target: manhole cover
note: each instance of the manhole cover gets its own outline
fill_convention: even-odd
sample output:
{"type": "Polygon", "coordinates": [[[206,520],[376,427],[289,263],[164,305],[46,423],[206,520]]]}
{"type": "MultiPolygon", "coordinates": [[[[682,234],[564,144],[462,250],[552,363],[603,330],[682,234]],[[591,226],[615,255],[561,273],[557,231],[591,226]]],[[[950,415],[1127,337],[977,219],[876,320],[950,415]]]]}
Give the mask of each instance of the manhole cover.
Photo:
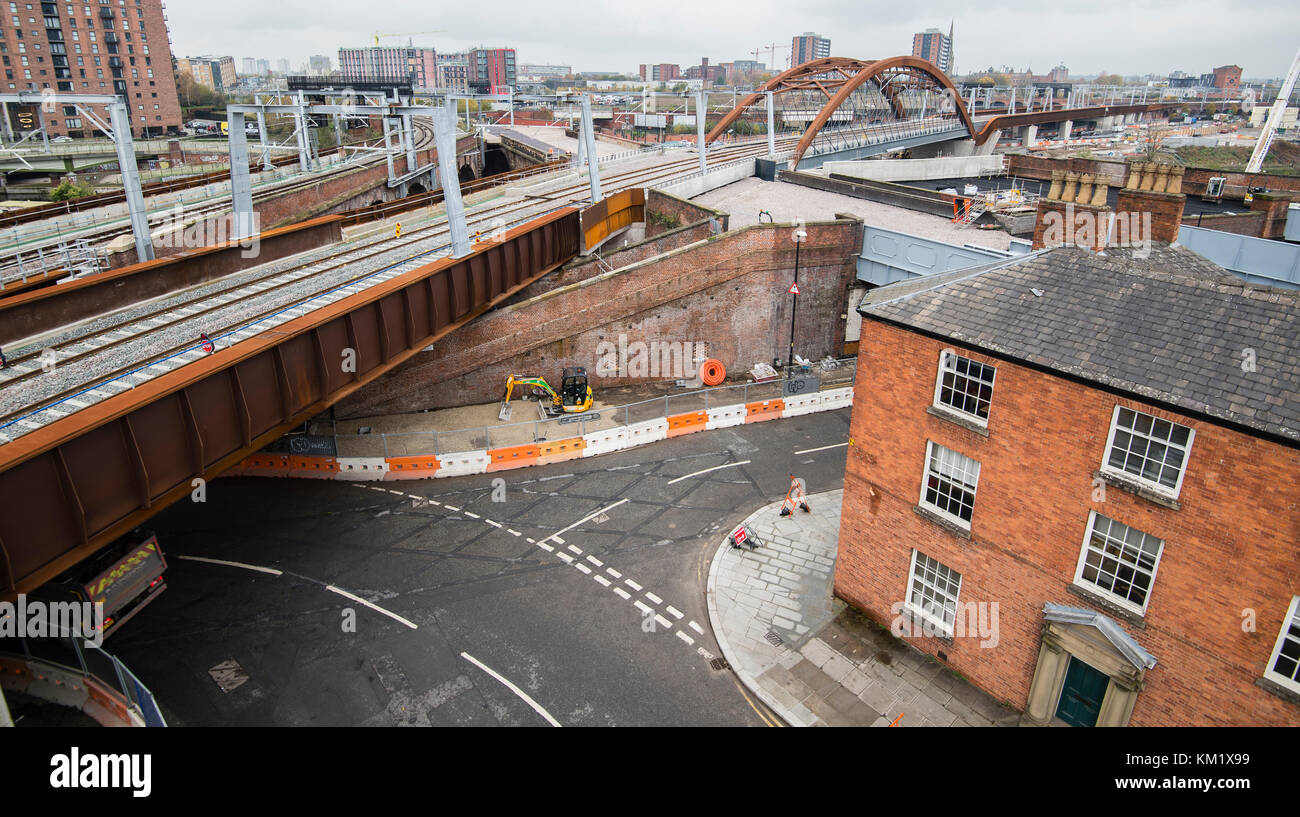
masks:
{"type": "Polygon", "coordinates": [[[765,635],[765,639],[774,646],[781,646],[783,643],[781,636],[773,631],[769,630],[765,635]]]}
{"type": "Polygon", "coordinates": [[[713,670],[718,671],[729,669],[730,667],[729,663],[724,659],[720,658],[715,658],[710,661],[710,665],[713,670]]]}
{"type": "Polygon", "coordinates": [[[209,669],[209,673],[223,693],[232,691],[247,682],[250,676],[233,658],[220,663],[209,669]]]}

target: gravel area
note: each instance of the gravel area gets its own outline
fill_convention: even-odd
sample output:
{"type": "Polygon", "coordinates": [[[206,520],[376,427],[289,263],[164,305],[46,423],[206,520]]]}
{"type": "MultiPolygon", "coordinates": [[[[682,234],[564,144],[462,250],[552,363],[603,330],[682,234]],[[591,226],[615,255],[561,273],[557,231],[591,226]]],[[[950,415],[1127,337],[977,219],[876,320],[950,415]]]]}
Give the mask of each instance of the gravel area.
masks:
{"type": "MultiPolygon", "coordinates": [[[[578,153],[578,140],[567,136],[562,127],[532,126],[510,126],[506,125],[507,129],[513,130],[549,145],[562,149],[574,155],[578,153]]],[[[596,139],[596,151],[598,156],[603,156],[621,153],[634,148],[609,143],[596,139]]]]}
{"type": "Polygon", "coordinates": [[[758,223],[759,210],[768,210],[777,223],[793,222],[797,218],[812,221],[832,219],[837,213],[849,213],[860,217],[867,224],[958,245],[969,243],[1000,250],[1009,248],[1011,236],[1003,231],[984,231],[967,228],[959,228],[946,218],[870,201],[782,182],[768,182],[752,177],[717,189],[696,197],[694,202],[730,213],[729,226],[733,229],[758,223]]]}

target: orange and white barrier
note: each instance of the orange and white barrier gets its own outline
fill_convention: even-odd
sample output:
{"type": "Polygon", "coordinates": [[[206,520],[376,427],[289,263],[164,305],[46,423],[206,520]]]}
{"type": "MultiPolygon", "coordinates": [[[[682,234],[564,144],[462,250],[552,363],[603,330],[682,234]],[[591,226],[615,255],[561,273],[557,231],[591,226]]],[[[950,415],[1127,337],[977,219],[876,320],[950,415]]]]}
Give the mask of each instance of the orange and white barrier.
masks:
{"type": "Polygon", "coordinates": [[[382,457],[317,457],[261,453],[252,455],[227,471],[227,475],[288,477],[369,481],[382,481],[439,478],[488,473],[611,453],[691,433],[844,408],[853,404],[853,386],[782,398],[748,402],[671,415],[564,439],[448,454],[382,457]]]}

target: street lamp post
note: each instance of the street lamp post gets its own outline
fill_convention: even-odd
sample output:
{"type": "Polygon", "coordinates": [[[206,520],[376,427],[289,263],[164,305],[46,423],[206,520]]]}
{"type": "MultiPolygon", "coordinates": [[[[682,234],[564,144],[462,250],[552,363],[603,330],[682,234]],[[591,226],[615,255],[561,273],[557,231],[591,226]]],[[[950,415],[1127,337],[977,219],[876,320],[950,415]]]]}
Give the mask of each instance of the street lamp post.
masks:
{"type": "Polygon", "coordinates": [[[794,281],[789,291],[792,295],[791,323],[786,375],[787,379],[792,378],[795,335],[795,316],[797,307],[798,289],[797,285],[798,281],[800,250],[801,245],[808,233],[800,226],[794,231],[793,238],[796,245],[796,250],[794,270],[794,281]]]}

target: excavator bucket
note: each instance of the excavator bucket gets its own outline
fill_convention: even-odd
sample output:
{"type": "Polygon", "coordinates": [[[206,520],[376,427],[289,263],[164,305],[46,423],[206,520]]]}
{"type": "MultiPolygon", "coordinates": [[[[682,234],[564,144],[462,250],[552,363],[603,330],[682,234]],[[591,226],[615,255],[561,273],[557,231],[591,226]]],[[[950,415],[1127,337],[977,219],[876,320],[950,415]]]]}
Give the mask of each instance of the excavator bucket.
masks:
{"type": "Polygon", "coordinates": [[[501,421],[506,421],[510,419],[512,412],[512,407],[510,403],[511,387],[509,381],[504,392],[502,401],[499,410],[498,419],[501,421]]]}

